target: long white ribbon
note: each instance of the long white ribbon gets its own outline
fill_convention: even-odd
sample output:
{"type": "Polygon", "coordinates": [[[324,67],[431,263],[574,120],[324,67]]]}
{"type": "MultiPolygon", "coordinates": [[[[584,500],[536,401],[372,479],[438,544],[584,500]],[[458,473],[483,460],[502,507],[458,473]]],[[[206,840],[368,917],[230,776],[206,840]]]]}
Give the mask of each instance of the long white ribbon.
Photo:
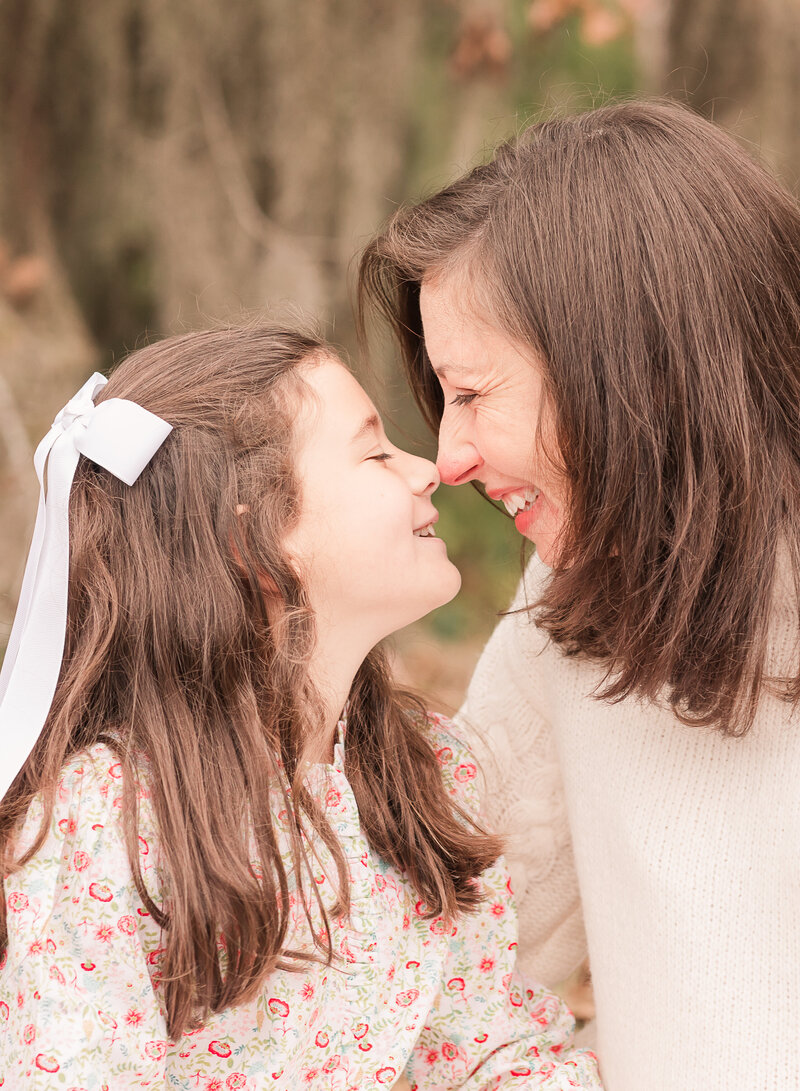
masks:
{"type": "Polygon", "coordinates": [[[38,511],[18,606],[0,674],[0,799],[5,794],[37,742],[51,706],[62,663],[66,630],[69,565],[69,496],[80,453],[100,465],[127,484],[132,485],[168,435],[173,426],[130,400],[109,399],[95,406],[93,399],[108,380],[96,372],[57,415],[51,428],[35,451],[34,464],[40,484],[38,511]]]}

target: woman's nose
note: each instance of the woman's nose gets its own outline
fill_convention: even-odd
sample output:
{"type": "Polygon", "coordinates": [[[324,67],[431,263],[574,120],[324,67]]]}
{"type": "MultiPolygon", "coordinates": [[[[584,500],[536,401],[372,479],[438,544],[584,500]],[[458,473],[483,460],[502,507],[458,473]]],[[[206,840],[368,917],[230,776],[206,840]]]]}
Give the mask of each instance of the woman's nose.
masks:
{"type": "Polygon", "coordinates": [[[439,435],[439,448],[436,465],[442,482],[448,485],[459,485],[478,477],[484,461],[477,449],[465,436],[458,436],[445,427],[443,422],[439,435]]]}

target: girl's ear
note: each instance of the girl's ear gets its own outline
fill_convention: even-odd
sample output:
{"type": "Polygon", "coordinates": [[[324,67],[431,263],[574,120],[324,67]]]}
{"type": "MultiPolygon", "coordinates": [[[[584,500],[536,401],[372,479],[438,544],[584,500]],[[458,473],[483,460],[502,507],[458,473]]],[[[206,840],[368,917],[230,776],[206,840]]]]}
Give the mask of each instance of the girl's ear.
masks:
{"type": "MultiPolygon", "coordinates": [[[[235,563],[242,578],[249,581],[251,572],[245,564],[235,537],[232,534],[230,542],[231,552],[235,563]]],[[[280,594],[278,588],[271,576],[267,572],[258,572],[258,579],[260,590],[268,599],[280,594]]],[[[237,504],[235,514],[239,517],[250,511],[247,505],[237,504]]]]}

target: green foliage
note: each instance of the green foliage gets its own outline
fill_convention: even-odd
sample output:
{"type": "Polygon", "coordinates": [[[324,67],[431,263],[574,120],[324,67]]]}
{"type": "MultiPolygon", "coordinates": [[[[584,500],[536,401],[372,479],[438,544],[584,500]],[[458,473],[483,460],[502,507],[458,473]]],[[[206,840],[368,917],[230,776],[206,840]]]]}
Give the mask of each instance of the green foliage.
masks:
{"type": "Polygon", "coordinates": [[[574,12],[547,32],[536,32],[529,25],[530,0],[510,0],[510,29],[514,48],[511,69],[511,97],[517,108],[521,125],[554,111],[596,107],[608,98],[632,95],[639,89],[631,27],[618,36],[601,44],[587,42],[581,30],[580,16],[574,12]]]}

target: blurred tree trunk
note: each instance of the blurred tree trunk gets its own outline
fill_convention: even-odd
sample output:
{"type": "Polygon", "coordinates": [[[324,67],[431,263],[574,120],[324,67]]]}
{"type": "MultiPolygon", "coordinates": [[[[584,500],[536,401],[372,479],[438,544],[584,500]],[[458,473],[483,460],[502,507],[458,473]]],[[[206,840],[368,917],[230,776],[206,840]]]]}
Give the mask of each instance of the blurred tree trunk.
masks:
{"type": "Polygon", "coordinates": [[[793,187],[800,179],[800,2],[796,0],[648,0],[640,9],[638,44],[641,69],[649,92],[686,96],[692,106],[757,146],[763,158],[793,187]]]}
{"type": "Polygon", "coordinates": [[[11,405],[18,427],[0,448],[0,490],[5,515],[0,542],[0,622],[8,621],[29,522],[20,515],[33,488],[27,456],[57,409],[97,362],[97,346],[117,354],[133,346],[145,330],[162,334],[267,310],[284,300],[324,321],[343,316],[334,338],[350,341],[347,277],[352,256],[404,192],[419,37],[423,23],[423,0],[243,0],[233,7],[202,0],[115,0],[92,6],[69,0],[5,0],[0,7],[0,196],[0,269],[0,408],[11,405]],[[37,273],[19,290],[21,258],[37,273]]]}

